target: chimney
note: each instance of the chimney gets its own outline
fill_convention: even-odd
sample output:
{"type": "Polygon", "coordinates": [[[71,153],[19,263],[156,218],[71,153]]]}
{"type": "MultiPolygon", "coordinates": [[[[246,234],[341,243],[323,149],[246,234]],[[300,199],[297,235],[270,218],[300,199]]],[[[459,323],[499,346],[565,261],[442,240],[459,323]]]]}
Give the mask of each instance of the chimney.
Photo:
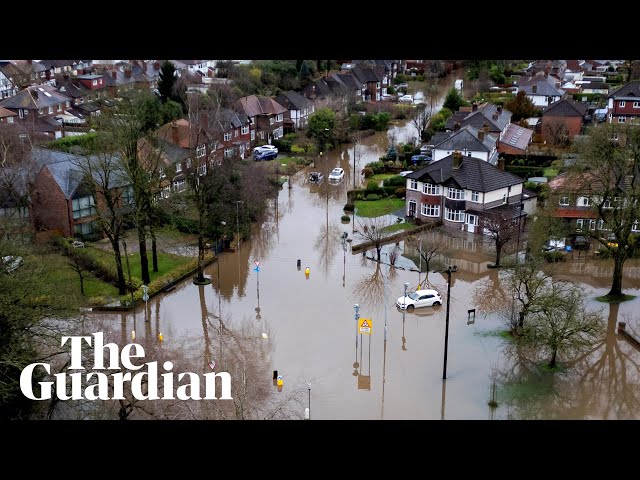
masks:
{"type": "Polygon", "coordinates": [[[474,102],[472,105],[472,112],[474,112],[478,110],[478,104],[474,102]]]}
{"type": "Polygon", "coordinates": [[[533,84],[532,87],[532,93],[535,94],[537,93],[537,84],[533,84]]]}
{"type": "Polygon", "coordinates": [[[504,171],[505,169],[505,162],[504,158],[499,158],[497,163],[497,167],[499,170],[504,171]]]}
{"type": "Polygon", "coordinates": [[[454,131],[456,131],[460,130],[461,127],[459,122],[456,122],[454,125],[454,131]]]}
{"type": "Polygon", "coordinates": [[[160,62],[156,61],[157,62],[154,62],[153,66],[155,70],[160,70],[160,62]]]}
{"type": "Polygon", "coordinates": [[[459,169],[461,165],[463,157],[462,153],[461,152],[456,150],[453,154],[453,159],[452,168],[455,169],[459,169]]]}
{"type": "Polygon", "coordinates": [[[176,122],[174,121],[171,126],[171,130],[172,140],[175,145],[180,145],[179,130],[179,128],[176,122]]]}
{"type": "Polygon", "coordinates": [[[111,72],[111,75],[114,80],[117,79],[117,70],[116,72],[115,70],[111,72]]]}
{"type": "Polygon", "coordinates": [[[125,76],[127,78],[131,78],[132,74],[132,70],[129,68],[128,68],[124,70],[125,76]]]}
{"type": "Polygon", "coordinates": [[[35,89],[31,89],[30,91],[34,99],[37,100],[38,98],[38,93],[37,89],[33,88],[35,89]]]}
{"type": "Polygon", "coordinates": [[[482,142],[484,142],[485,134],[484,130],[479,130],[478,133],[478,139],[482,142]]]}
{"type": "Polygon", "coordinates": [[[497,107],[497,111],[500,115],[502,113],[502,109],[503,109],[502,105],[498,105],[497,107]]]}
{"type": "Polygon", "coordinates": [[[493,120],[497,120],[499,116],[499,114],[497,111],[493,113],[492,118],[493,120]]]}
{"type": "Polygon", "coordinates": [[[483,130],[485,134],[489,133],[489,126],[488,122],[485,122],[483,126],[483,127],[482,131],[483,130]]]}

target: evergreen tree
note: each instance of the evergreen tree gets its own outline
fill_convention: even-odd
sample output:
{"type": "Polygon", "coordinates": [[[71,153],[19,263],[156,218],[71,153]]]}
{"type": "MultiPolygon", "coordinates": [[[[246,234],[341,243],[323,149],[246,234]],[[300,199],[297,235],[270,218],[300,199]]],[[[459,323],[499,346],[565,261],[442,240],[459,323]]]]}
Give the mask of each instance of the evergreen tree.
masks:
{"type": "Polygon", "coordinates": [[[176,78],[175,74],[176,70],[174,65],[167,60],[162,64],[159,76],[158,87],[162,101],[165,102],[169,99],[173,99],[174,93],[174,87],[176,82],[176,78]]]}

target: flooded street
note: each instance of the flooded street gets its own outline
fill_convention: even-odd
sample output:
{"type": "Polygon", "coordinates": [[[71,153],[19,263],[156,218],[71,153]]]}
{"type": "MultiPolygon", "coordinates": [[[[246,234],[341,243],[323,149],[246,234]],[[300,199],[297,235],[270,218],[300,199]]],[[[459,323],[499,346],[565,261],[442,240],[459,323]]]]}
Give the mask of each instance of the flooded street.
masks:
{"type": "MultiPolygon", "coordinates": [[[[292,188],[285,184],[272,208],[273,214],[237,252],[221,254],[220,264],[213,263],[205,269],[213,284],[200,288],[187,281],[149,301],[151,337],[162,331],[167,346],[188,335],[203,339],[194,347],[206,365],[210,356],[224,367],[224,350],[215,348],[219,316],[230,330],[250,322],[274,344],[267,371],[278,370],[284,381],[283,391],[301,389],[307,407],[307,383],[311,383],[311,419],[383,419],[640,418],[639,352],[615,334],[616,321],[635,316],[640,306],[640,298],[610,307],[591,299],[608,292],[612,263],[574,258],[559,267],[565,277],[582,283],[593,308],[603,308],[608,324],[608,336],[571,370],[549,374],[528,363],[497,331],[505,329],[503,320],[488,312],[490,302],[505,302],[498,271],[486,267],[495,259],[481,239],[467,234],[447,235],[448,247],[433,269],[457,264],[458,271],[452,274],[447,377],[446,384],[442,380],[446,306],[420,309],[404,315],[395,308],[395,300],[402,295],[405,281],[415,288],[419,272],[392,268],[351,253],[350,243],[344,252],[340,237],[345,231],[352,240],[354,225],[341,223],[347,190],[354,185],[353,146],[347,146],[292,177],[292,188]],[[307,182],[309,170],[328,171],[337,165],[345,169],[345,177],[339,185],[312,185],[307,182]],[[357,302],[361,318],[371,319],[373,335],[357,336],[354,306],[357,302]],[[488,407],[493,381],[496,385],[498,408],[488,407]],[[476,308],[475,321],[469,319],[468,310],[476,308]],[[309,278],[305,278],[305,267],[310,269],[309,278]],[[206,328],[204,316],[212,319],[206,328]]],[[[378,159],[388,148],[387,131],[364,139],[356,152],[356,183],[365,164],[378,159]]],[[[127,332],[144,327],[145,308],[124,316],[101,314],[127,332]]],[[[626,294],[640,295],[640,262],[627,260],[624,285],[626,294]]],[[[429,272],[429,282],[445,296],[447,289],[447,274],[429,272]]],[[[406,265],[417,259],[414,246],[398,243],[406,265]]],[[[394,126],[401,134],[416,136],[411,124],[394,126]]]]}

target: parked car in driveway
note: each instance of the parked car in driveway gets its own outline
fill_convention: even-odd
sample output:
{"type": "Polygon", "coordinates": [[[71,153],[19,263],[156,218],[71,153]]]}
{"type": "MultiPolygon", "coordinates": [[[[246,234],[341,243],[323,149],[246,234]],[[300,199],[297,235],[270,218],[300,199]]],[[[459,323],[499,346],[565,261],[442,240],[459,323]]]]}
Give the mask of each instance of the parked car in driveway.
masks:
{"type": "Polygon", "coordinates": [[[402,95],[398,100],[399,102],[406,103],[413,103],[414,99],[412,95],[402,95]]]}
{"type": "Polygon", "coordinates": [[[330,172],[329,177],[328,177],[330,181],[340,181],[344,176],[344,169],[337,167],[330,172]]]}
{"type": "Polygon", "coordinates": [[[427,289],[423,290],[419,290],[410,293],[406,296],[399,297],[395,305],[402,310],[412,311],[416,308],[431,306],[437,306],[442,304],[442,299],[438,291],[431,289],[427,289]]]}
{"type": "Polygon", "coordinates": [[[425,155],[419,154],[421,155],[413,155],[411,158],[412,163],[416,164],[419,163],[426,162],[430,162],[432,157],[425,155]]]}
{"type": "Polygon", "coordinates": [[[253,153],[275,152],[277,155],[278,151],[278,148],[272,145],[265,145],[259,146],[254,148],[253,153]]]}
{"type": "Polygon", "coordinates": [[[277,157],[278,153],[277,149],[273,150],[268,149],[270,150],[264,150],[260,152],[255,151],[254,149],[253,156],[254,160],[258,161],[275,159],[277,157]]]}
{"type": "Polygon", "coordinates": [[[413,173],[413,171],[411,170],[409,171],[401,171],[399,174],[399,175],[404,177],[411,173],[413,173]]]}

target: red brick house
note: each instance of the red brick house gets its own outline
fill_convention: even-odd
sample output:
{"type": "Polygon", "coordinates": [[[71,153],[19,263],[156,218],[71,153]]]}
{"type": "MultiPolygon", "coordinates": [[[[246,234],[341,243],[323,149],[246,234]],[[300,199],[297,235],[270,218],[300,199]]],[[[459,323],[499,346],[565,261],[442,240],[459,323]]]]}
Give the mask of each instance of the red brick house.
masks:
{"type": "Polygon", "coordinates": [[[635,80],[624,85],[609,95],[608,100],[608,113],[607,118],[609,123],[615,123],[619,124],[630,123],[640,123],[640,80],[635,80]]]}
{"type": "MultiPolygon", "coordinates": [[[[96,219],[98,206],[95,201],[100,202],[101,197],[96,198],[85,185],[83,173],[79,165],[86,160],[75,155],[43,149],[35,148],[31,152],[34,165],[42,165],[37,172],[31,186],[31,217],[37,238],[47,237],[53,233],[65,236],[82,238],[100,235],[96,219]]],[[[116,188],[122,188],[121,205],[129,205],[133,200],[132,188],[127,187],[123,176],[117,178],[114,173],[114,178],[109,181],[116,188]]]]}
{"type": "Polygon", "coordinates": [[[18,114],[12,111],[2,107],[0,107],[0,124],[10,124],[14,123],[14,119],[18,114]]]}
{"type": "MultiPolygon", "coordinates": [[[[359,82],[366,86],[363,92],[363,101],[380,101],[383,93],[383,76],[379,74],[379,69],[358,67],[354,67],[351,72],[359,82]]],[[[386,92],[386,85],[385,87],[385,94],[386,92]]]]}
{"type": "Polygon", "coordinates": [[[287,111],[287,109],[269,97],[251,95],[239,99],[239,104],[243,112],[250,120],[250,140],[253,145],[260,143],[270,143],[274,140],[280,139],[284,134],[284,116],[287,111]]]}
{"type": "Polygon", "coordinates": [[[587,106],[574,100],[569,98],[565,98],[550,105],[543,110],[542,119],[542,125],[541,129],[544,140],[548,143],[556,145],[563,144],[572,140],[575,136],[580,134],[584,121],[584,117],[587,111],[587,106]]]}

